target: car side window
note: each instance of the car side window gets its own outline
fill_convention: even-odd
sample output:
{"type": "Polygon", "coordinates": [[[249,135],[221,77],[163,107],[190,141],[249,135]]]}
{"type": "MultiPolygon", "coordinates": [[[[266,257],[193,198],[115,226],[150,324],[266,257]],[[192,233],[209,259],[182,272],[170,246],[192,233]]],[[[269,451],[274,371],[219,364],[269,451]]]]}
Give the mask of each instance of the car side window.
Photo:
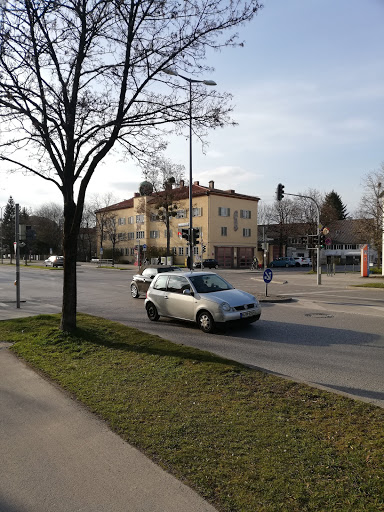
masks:
{"type": "Polygon", "coordinates": [[[167,283],[168,277],[167,275],[162,275],[160,274],[156,280],[153,286],[153,288],[157,290],[166,291],[167,287],[167,283]]]}
{"type": "Polygon", "coordinates": [[[170,276],[169,278],[168,287],[168,291],[175,293],[177,293],[182,294],[184,290],[189,289],[190,289],[189,281],[185,278],[180,276],[170,276]]]}

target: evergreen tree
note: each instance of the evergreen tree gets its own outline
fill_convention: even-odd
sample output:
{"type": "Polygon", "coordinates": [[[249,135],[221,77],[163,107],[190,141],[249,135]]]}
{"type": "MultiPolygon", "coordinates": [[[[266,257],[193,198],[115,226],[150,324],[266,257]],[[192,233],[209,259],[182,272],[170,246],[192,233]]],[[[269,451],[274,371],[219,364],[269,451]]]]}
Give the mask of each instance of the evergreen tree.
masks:
{"type": "Polygon", "coordinates": [[[325,196],[321,211],[321,219],[323,223],[327,224],[330,222],[337,220],[342,220],[346,219],[348,215],[346,209],[346,207],[343,203],[339,194],[333,190],[325,196]]]}
{"type": "Polygon", "coordinates": [[[12,264],[13,245],[15,238],[15,204],[12,196],[10,196],[4,210],[2,230],[3,242],[3,249],[6,254],[10,254],[12,264]]]}

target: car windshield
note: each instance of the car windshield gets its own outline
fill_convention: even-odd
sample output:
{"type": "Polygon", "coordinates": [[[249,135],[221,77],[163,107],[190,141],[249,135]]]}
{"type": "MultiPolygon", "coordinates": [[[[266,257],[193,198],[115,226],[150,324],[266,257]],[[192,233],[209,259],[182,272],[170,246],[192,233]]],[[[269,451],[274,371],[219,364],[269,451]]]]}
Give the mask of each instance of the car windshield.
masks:
{"type": "Polygon", "coordinates": [[[191,276],[190,280],[198,293],[208,293],[222,291],[226,290],[233,289],[233,286],[219,276],[215,274],[208,274],[204,275],[199,275],[191,276]]]}

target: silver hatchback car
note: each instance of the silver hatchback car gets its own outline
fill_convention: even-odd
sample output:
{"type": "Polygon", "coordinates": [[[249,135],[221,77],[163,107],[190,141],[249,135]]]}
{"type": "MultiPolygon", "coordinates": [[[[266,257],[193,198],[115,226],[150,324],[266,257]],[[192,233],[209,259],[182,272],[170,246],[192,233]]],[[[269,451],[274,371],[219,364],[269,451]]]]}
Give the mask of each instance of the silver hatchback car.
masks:
{"type": "Polygon", "coordinates": [[[148,318],[153,321],[157,321],[161,316],[196,322],[201,329],[208,334],[214,332],[217,326],[224,326],[231,322],[251,323],[257,321],[261,314],[261,308],[257,298],[249,293],[236,289],[232,285],[214,272],[203,272],[164,273],[158,274],[152,282],[147,292],[145,303],[148,318]]]}

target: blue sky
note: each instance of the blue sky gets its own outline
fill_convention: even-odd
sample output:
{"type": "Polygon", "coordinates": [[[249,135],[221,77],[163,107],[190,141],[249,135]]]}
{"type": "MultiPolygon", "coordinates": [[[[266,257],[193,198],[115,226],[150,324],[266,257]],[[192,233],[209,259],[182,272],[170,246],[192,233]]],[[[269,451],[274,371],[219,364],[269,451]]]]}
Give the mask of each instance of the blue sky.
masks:
{"type": "MultiPolygon", "coordinates": [[[[338,192],[351,214],[358,206],[364,176],[384,163],[384,45],[381,38],[384,20],[384,0],[264,0],[264,7],[250,24],[239,29],[245,47],[209,53],[207,63],[216,69],[202,79],[216,80],[218,90],[232,93],[235,107],[233,118],[239,125],[210,132],[208,149],[204,155],[197,139],[193,147],[194,164],[193,179],[206,186],[212,178],[216,187],[259,196],[265,204],[273,202],[277,183],[282,182],[289,193],[299,193],[311,189],[338,192]]],[[[90,184],[88,194],[111,192],[120,200],[131,197],[142,180],[141,172],[130,164],[110,160],[97,171],[90,184]]],[[[49,201],[62,202],[54,186],[36,177],[16,177],[0,173],[0,205],[6,204],[10,194],[23,206],[36,206],[49,201]]],[[[171,141],[166,156],[176,163],[184,163],[188,175],[188,140],[181,136],[171,141]]]]}

